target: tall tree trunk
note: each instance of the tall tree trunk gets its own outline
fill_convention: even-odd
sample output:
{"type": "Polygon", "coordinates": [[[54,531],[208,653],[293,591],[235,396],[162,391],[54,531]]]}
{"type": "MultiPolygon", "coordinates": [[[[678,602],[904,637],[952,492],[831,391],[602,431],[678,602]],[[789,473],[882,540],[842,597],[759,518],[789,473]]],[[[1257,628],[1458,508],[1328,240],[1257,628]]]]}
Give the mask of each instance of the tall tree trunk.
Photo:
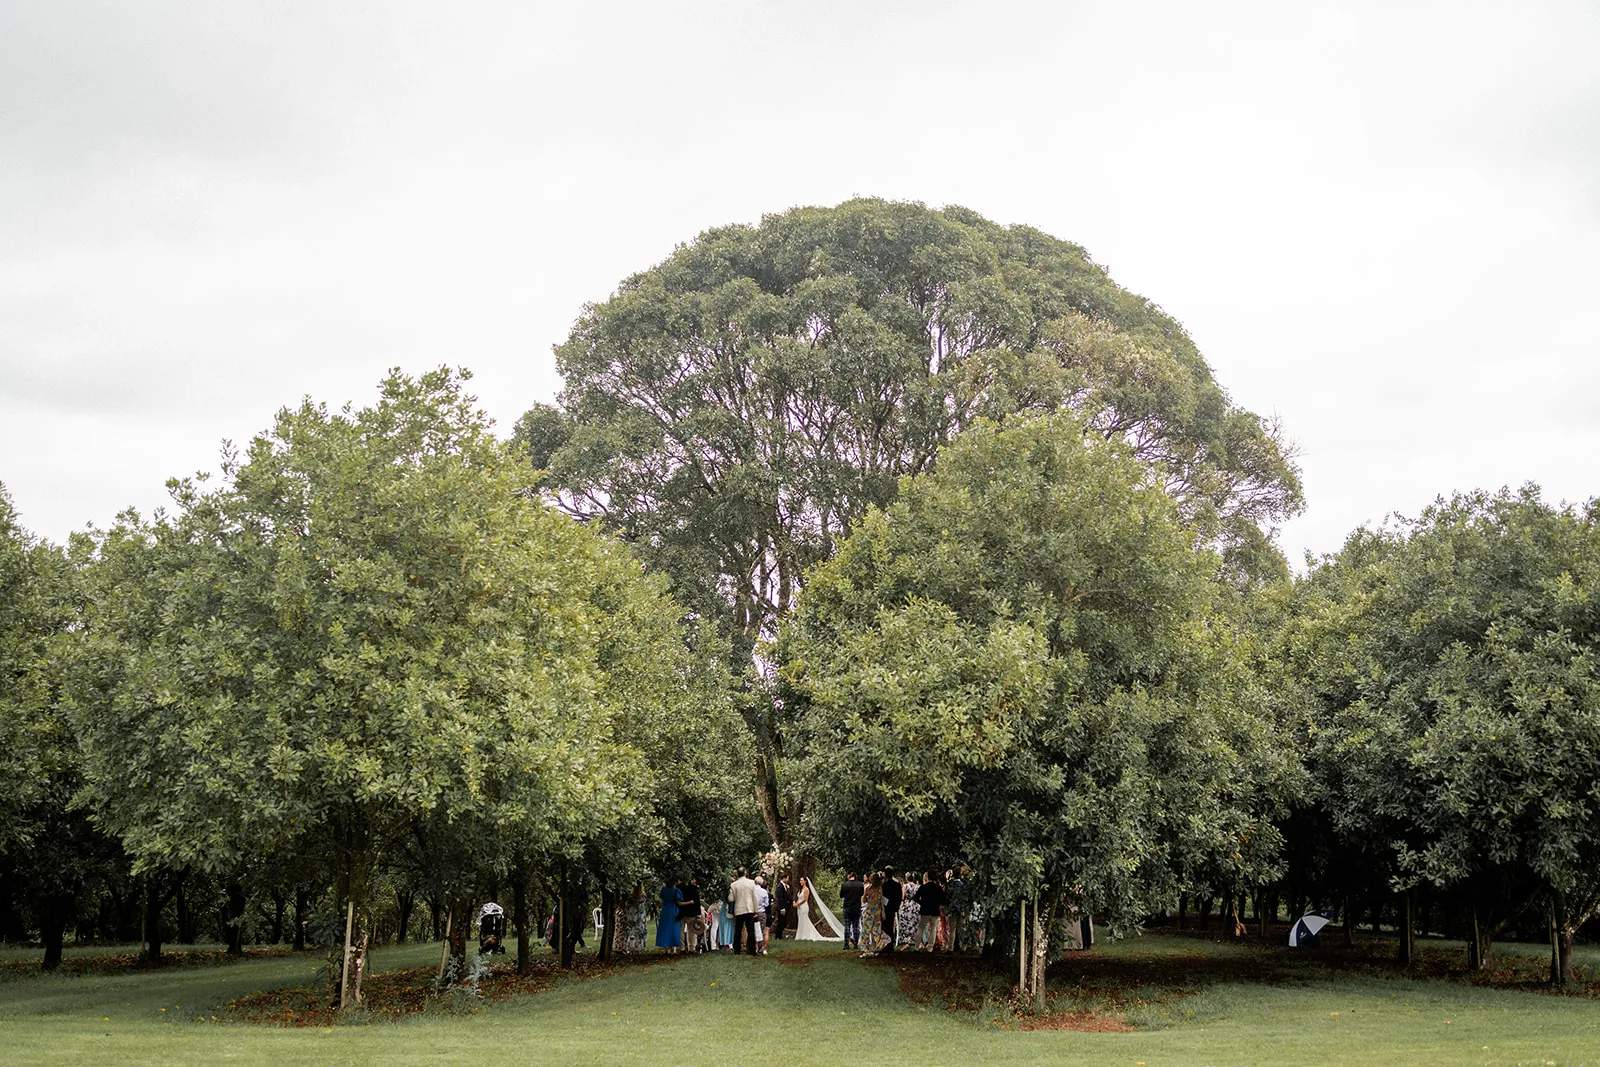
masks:
{"type": "Polygon", "coordinates": [[[346,880],[346,927],[341,980],[340,1011],[352,1011],[360,1005],[370,939],[370,920],[369,911],[370,879],[369,858],[359,850],[350,862],[346,880]]]}
{"type": "Polygon", "coordinates": [[[294,916],[293,947],[294,951],[304,951],[306,947],[306,929],[309,919],[309,893],[306,887],[300,883],[295,886],[294,905],[294,916]]]}
{"type": "Polygon", "coordinates": [[[512,919],[517,934],[517,974],[526,975],[531,971],[531,926],[527,895],[527,876],[519,869],[514,872],[512,919]]]}
{"type": "Polygon", "coordinates": [[[1552,984],[1562,988],[1569,988],[1577,983],[1572,964],[1572,950],[1576,932],[1587,919],[1593,905],[1581,911],[1573,907],[1571,900],[1565,893],[1555,893],[1552,905],[1552,921],[1554,940],[1552,968],[1552,984]]]}
{"type": "Polygon", "coordinates": [[[416,900],[416,893],[414,889],[407,889],[403,890],[396,888],[396,899],[398,920],[397,943],[402,945],[407,942],[409,928],[416,900]]]}
{"type": "Polygon", "coordinates": [[[1402,900],[1399,910],[1399,932],[1398,961],[1402,967],[1410,967],[1415,961],[1415,923],[1413,911],[1414,899],[1411,891],[1407,890],[1402,895],[1402,900]]]}
{"type": "Polygon", "coordinates": [[[1187,918],[1189,898],[1187,893],[1181,893],[1179,898],[1178,907],[1178,914],[1177,918],[1179,931],[1187,929],[1187,918]]]}
{"type": "Polygon", "coordinates": [[[51,971],[59,968],[63,955],[64,932],[73,910],[73,895],[62,893],[51,893],[44,896],[39,922],[44,951],[41,970],[51,971]]]}
{"type": "Polygon", "coordinates": [[[614,925],[616,921],[616,892],[608,885],[603,885],[601,891],[601,914],[606,925],[599,935],[599,944],[597,948],[597,958],[603,961],[610,960],[613,955],[612,949],[614,925]]]}
{"type": "Polygon", "coordinates": [[[427,897],[426,902],[430,912],[431,928],[431,940],[439,941],[444,939],[446,923],[444,904],[442,898],[435,894],[427,897]]]}
{"type": "Polygon", "coordinates": [[[454,967],[455,982],[464,979],[467,972],[467,947],[470,934],[472,895],[463,889],[452,893],[448,898],[448,952],[454,967]]]}
{"type": "Polygon", "coordinates": [[[223,924],[227,947],[226,954],[238,956],[243,954],[243,937],[247,898],[243,885],[236,880],[229,882],[226,888],[224,920],[223,924]]]}
{"type": "Polygon", "coordinates": [[[145,887],[145,912],[143,924],[144,958],[149,965],[159,965],[163,962],[162,947],[161,913],[165,898],[163,892],[162,878],[159,870],[151,870],[144,875],[145,887]]]}

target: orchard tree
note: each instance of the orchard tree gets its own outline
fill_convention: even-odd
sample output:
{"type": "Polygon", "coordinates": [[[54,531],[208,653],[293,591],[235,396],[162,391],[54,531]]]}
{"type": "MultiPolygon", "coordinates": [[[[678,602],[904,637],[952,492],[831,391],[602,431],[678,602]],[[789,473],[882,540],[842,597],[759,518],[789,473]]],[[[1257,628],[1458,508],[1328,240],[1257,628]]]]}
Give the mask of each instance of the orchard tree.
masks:
{"type": "Polygon", "coordinates": [[[637,582],[656,613],[673,610],[621,548],[538,501],[533,470],[493,437],[458,375],[442,370],[414,379],[393,373],[373,408],[333,412],[311,402],[280,412],[273,429],[224,462],[221,486],[175,481],[176,516],[123,524],[99,537],[97,597],[88,627],[101,674],[78,700],[89,782],[101,818],[145,868],[188,866],[226,874],[250,857],[286,852],[323,859],[336,874],[345,944],[343,1003],[359,1001],[371,890],[385,855],[420,825],[443,827],[483,862],[495,847],[558,845],[633,814],[643,800],[629,784],[647,773],[643,756],[616,734],[617,718],[663,695],[627,689],[633,677],[606,658],[598,635],[616,607],[595,601],[598,586],[624,591],[637,582]]]}
{"type": "Polygon", "coordinates": [[[43,947],[42,968],[53,969],[61,962],[65,932],[96,886],[125,868],[118,844],[99,831],[74,801],[83,781],[78,746],[63,706],[63,691],[75,667],[79,587],[77,572],[61,548],[35,539],[20,527],[10,498],[0,484],[0,894],[0,908],[18,908],[38,931],[43,947]]]}
{"type": "Polygon", "coordinates": [[[1201,875],[1257,883],[1275,875],[1279,841],[1272,821],[1299,784],[1298,762],[1276,727],[1215,575],[1220,565],[1126,443],[1084,435],[1077,420],[1058,416],[978,424],[953,440],[931,473],[904,480],[896,504],[871,512],[811,578],[772,652],[799,716],[796,786],[805,804],[802,837],[824,854],[859,862],[945,863],[964,856],[995,907],[1041,895],[1052,918],[1091,908],[1114,926],[1130,926],[1201,875]]]}
{"type": "Polygon", "coordinates": [[[1486,968],[1495,936],[1540,893],[1550,899],[1559,936],[1553,978],[1571,982],[1570,946],[1576,929],[1600,907],[1600,632],[1600,529],[1595,508],[1552,508],[1530,487],[1519,493],[1473,493],[1442,499],[1415,520],[1353,534],[1340,554],[1323,562],[1303,583],[1310,589],[1295,625],[1307,688],[1311,763],[1337,833],[1384,851],[1396,887],[1424,885],[1465,894],[1470,915],[1469,963],[1486,968]]]}
{"type": "Polygon", "coordinates": [[[782,721],[751,653],[793,603],[807,574],[866,511],[892,503],[901,476],[923,472],[953,434],[980,417],[1071,411],[1085,436],[1116,439],[1174,496],[1180,515],[1223,553],[1226,573],[1241,582],[1286,571],[1269,538],[1273,523],[1300,508],[1299,478],[1275,426],[1232,404],[1184,329],[1147,300],[1122,289],[1079,247],[1024,226],[1002,227],[962,209],[858,199],[830,209],[805,208],[707,232],[652,269],[625,280],[611,299],[588,307],[556,355],[565,384],[556,407],[535,406],[516,429],[563,508],[623,535],[650,567],[670,576],[676,596],[700,617],[718,622],[733,641],[735,663],[747,672],[746,714],[759,746],[758,789],[772,839],[787,841],[778,777],[782,721]]]}

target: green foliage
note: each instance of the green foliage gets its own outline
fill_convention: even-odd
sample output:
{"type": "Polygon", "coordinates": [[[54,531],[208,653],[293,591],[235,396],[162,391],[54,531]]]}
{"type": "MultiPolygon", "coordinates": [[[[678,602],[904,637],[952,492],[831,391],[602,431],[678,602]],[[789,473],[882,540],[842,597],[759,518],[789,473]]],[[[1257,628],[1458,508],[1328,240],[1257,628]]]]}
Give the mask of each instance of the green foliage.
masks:
{"type": "Polygon", "coordinates": [[[1147,300],[1122,290],[1079,247],[1025,227],[1000,227],[965,209],[930,210],[915,204],[858,199],[830,209],[804,208],[765,218],[760,225],[709,230],[656,267],[627,279],[611,299],[588,308],[556,355],[565,383],[558,408],[534,407],[518,425],[518,436],[566,507],[622,533],[700,617],[719,620],[748,646],[789,607],[807,568],[831,555],[834,543],[870,508],[892,502],[900,476],[923,471],[950,436],[978,418],[1069,410],[1080,413],[1086,433],[1116,437],[1163,479],[1190,519],[1221,544],[1240,574],[1283,570],[1262,529],[1300,506],[1299,479],[1272,426],[1231,404],[1184,330],[1147,300]]]}
{"type": "Polygon", "coordinates": [[[799,712],[800,765],[793,776],[805,801],[807,839],[846,862],[946,863],[965,857],[997,899],[1014,901],[1044,884],[1065,888],[1116,924],[1130,924],[1204,868],[1226,867],[1242,880],[1270,875],[1278,845],[1271,818],[1299,782],[1298,765],[1272,724],[1242,636],[1214,579],[1219,565],[1126,444],[1085,436],[1075,420],[1045,418],[975,426],[953,441],[931,474],[905,480],[896,505],[868,514],[831,561],[816,570],[773,651],[799,712]]]}
{"type": "Polygon", "coordinates": [[[538,501],[532,469],[491,436],[458,377],[442,370],[415,380],[393,374],[375,408],[335,413],[307,401],[225,463],[221,488],[174,482],[179,515],[142,524],[133,517],[95,539],[94,601],[87,628],[97,671],[78,700],[90,785],[100,816],[143,865],[231,871],[251,857],[288,853],[327,859],[360,910],[383,855],[422,834],[424,851],[476,869],[505,868],[529,852],[581,853],[585,840],[624,821],[646,841],[660,842],[683,808],[725,787],[739,747],[725,744],[704,762],[711,772],[690,782],[684,753],[668,748],[700,724],[722,743],[731,729],[725,682],[688,648],[663,579],[646,577],[625,550],[538,501]]]}
{"type": "Polygon", "coordinates": [[[1600,530],[1595,509],[1552,508],[1531,487],[1518,494],[1467,494],[1440,501],[1414,520],[1384,531],[1357,531],[1340,554],[1324,561],[1301,585],[1296,612],[1284,639],[1285,657],[1298,664],[1307,681],[1305,722],[1313,766],[1337,832],[1386,852],[1395,884],[1463,887],[1503,917],[1531,881],[1576,910],[1579,922],[1600,903],[1600,686],[1594,646],[1600,633],[1600,530]]]}
{"type": "Polygon", "coordinates": [[[70,798],[70,780],[76,770],[76,751],[57,707],[60,674],[56,660],[74,613],[72,573],[60,549],[36,540],[20,527],[9,496],[0,484],[0,856],[17,854],[40,845],[41,822],[50,809],[62,809],[70,798]]]}

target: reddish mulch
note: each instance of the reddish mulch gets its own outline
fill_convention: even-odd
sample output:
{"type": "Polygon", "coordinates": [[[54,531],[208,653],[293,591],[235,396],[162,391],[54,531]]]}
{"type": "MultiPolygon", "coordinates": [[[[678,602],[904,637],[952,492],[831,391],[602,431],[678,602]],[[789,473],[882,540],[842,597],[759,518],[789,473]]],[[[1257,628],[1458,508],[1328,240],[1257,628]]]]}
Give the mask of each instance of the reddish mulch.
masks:
{"type": "MultiPolygon", "coordinates": [[[[238,1021],[290,1027],[331,1026],[341,1018],[336,994],[324,985],[308,985],[253,993],[228,1003],[224,1017],[238,1021]]],[[[562,976],[590,979],[668,962],[678,957],[655,955],[616,957],[606,962],[578,955],[571,971],[561,972],[552,959],[535,960],[528,975],[517,975],[514,961],[496,963],[478,987],[488,1001],[502,1001],[518,995],[539,993],[552,988],[562,976]]],[[[398,1018],[423,1012],[435,998],[432,991],[438,968],[429,967],[383,972],[367,977],[362,984],[362,1005],[368,1013],[386,1018],[398,1018]]]]}
{"type": "MultiPolygon", "coordinates": [[[[182,951],[164,952],[160,963],[152,964],[137,950],[125,953],[67,956],[63,958],[56,973],[78,975],[111,975],[151,970],[226,965],[249,959],[284,957],[295,954],[288,948],[249,948],[241,955],[230,955],[222,951],[182,951]]],[[[0,962],[0,974],[18,974],[39,971],[43,952],[41,948],[39,958],[0,962]]]]}
{"type": "Polygon", "coordinates": [[[1094,1012],[1066,1012],[1029,1018],[1019,1023],[1017,1029],[1032,1031],[1037,1030],[1091,1032],[1133,1032],[1136,1028],[1117,1016],[1094,1012]]]}

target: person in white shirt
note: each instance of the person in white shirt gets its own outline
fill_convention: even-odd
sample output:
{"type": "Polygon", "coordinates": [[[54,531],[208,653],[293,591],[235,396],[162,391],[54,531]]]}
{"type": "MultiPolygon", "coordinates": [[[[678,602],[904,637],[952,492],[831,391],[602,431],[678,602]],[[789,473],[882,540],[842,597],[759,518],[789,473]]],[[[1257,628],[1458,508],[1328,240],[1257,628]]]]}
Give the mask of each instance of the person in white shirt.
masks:
{"type": "Polygon", "coordinates": [[[762,905],[757,885],[748,877],[744,868],[739,867],[727,898],[733,911],[734,919],[733,952],[739,954],[742,942],[748,944],[748,954],[758,954],[758,911],[762,905]]]}
{"type": "Polygon", "coordinates": [[[762,919],[769,914],[771,903],[771,894],[766,888],[764,876],[757,875],[756,884],[759,901],[756,925],[756,934],[760,943],[759,955],[765,955],[767,951],[767,940],[766,927],[763,923],[762,919]]]}

